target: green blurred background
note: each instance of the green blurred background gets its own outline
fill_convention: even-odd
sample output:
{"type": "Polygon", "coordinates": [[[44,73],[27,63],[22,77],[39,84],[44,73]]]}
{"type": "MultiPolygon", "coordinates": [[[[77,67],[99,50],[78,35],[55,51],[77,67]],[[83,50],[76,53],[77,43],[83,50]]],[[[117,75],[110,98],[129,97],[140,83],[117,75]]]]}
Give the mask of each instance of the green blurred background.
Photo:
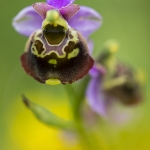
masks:
{"type": "MultiPolygon", "coordinates": [[[[64,90],[63,85],[55,86],[42,85],[31,78],[30,76],[26,75],[24,71],[21,67],[19,59],[24,50],[24,46],[28,38],[18,34],[11,25],[12,19],[21,9],[36,2],[33,0],[24,0],[26,1],[17,0],[15,1],[0,1],[0,49],[1,53],[0,58],[0,69],[1,67],[0,76],[1,81],[0,88],[0,150],[53,150],[72,149],[81,150],[80,145],[74,146],[68,145],[67,146],[61,133],[60,135],[56,129],[49,128],[36,120],[29,110],[25,108],[21,101],[20,94],[25,93],[29,98],[65,118],[70,118],[70,113],[67,107],[68,103],[67,102],[68,98],[64,90]]],[[[76,0],[75,3],[91,7],[98,11],[102,15],[103,19],[102,27],[91,36],[91,38],[94,42],[95,46],[94,53],[95,54],[101,49],[105,41],[112,39],[118,40],[121,45],[121,47],[117,55],[120,60],[126,61],[143,70],[146,74],[145,97],[144,102],[140,104],[140,111],[137,115],[138,121],[135,121],[126,126],[117,127],[109,123],[105,123],[105,127],[102,127],[102,131],[100,131],[101,137],[100,141],[103,148],[101,149],[116,150],[142,150],[140,149],[149,150],[150,148],[150,141],[149,143],[150,135],[150,97],[149,93],[150,85],[149,77],[150,73],[150,57],[150,0],[128,0],[124,1],[118,0],[95,0],[91,1],[83,0],[76,0]]],[[[76,145],[74,140],[71,141],[75,145],[76,145]]]]}

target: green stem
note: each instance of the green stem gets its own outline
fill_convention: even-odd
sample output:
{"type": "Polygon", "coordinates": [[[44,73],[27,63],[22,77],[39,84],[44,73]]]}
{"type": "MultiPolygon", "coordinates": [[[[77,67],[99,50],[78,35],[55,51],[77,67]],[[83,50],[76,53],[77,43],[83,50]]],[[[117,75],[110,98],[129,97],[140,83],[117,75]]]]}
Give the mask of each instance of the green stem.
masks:
{"type": "MultiPolygon", "coordinates": [[[[76,129],[76,131],[77,131],[80,138],[80,140],[82,144],[83,147],[84,145],[84,150],[96,150],[98,149],[95,144],[94,142],[93,144],[93,137],[91,137],[91,136],[87,131],[84,126],[84,125],[80,111],[81,105],[81,101],[84,101],[81,99],[77,99],[77,97],[72,86],[73,85],[66,85],[65,88],[66,86],[66,90],[69,96],[69,98],[72,110],[73,117],[76,129]],[[80,100],[80,104],[79,106],[76,102],[77,101],[79,102],[80,100]]],[[[83,99],[83,96],[82,97],[83,99]]]]}

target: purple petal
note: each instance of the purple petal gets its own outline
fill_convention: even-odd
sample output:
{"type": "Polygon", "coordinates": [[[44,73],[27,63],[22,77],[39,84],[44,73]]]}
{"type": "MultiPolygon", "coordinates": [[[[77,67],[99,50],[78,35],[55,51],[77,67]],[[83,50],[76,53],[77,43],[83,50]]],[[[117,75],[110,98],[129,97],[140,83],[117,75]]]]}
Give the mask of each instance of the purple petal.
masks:
{"type": "Polygon", "coordinates": [[[57,8],[60,8],[68,5],[69,4],[73,3],[75,1],[73,0],[47,0],[46,3],[57,8]]]}
{"type": "Polygon", "coordinates": [[[133,111],[136,111],[132,109],[134,108],[129,108],[125,107],[119,103],[114,99],[109,97],[109,98],[106,99],[106,98],[103,94],[100,87],[101,81],[101,79],[99,78],[92,78],[88,86],[86,96],[87,96],[87,100],[89,105],[92,109],[94,111],[100,115],[101,116],[108,120],[110,120],[114,122],[115,123],[123,124],[126,123],[132,119],[133,119],[133,111]]]}
{"type": "Polygon", "coordinates": [[[12,24],[16,31],[26,36],[30,36],[32,32],[33,32],[38,29],[41,28],[42,20],[42,19],[35,11],[32,6],[29,6],[20,11],[17,15],[13,20],[12,24]]]}
{"type": "Polygon", "coordinates": [[[89,72],[89,73],[93,78],[97,78],[104,75],[106,71],[105,70],[101,65],[97,64],[95,64],[89,72]]]}
{"type": "Polygon", "coordinates": [[[79,5],[75,4],[70,4],[66,6],[59,9],[60,12],[65,19],[66,21],[67,19],[67,21],[71,18],[79,11],[80,7],[79,5]]]}
{"type": "Polygon", "coordinates": [[[86,94],[88,103],[93,110],[94,111],[101,115],[102,116],[106,118],[107,118],[107,101],[105,101],[105,97],[104,99],[100,86],[101,82],[101,79],[99,78],[92,78],[90,82],[87,89],[87,93],[86,94]]]}
{"type": "Polygon", "coordinates": [[[44,19],[46,15],[46,13],[49,9],[50,10],[54,9],[54,7],[47,4],[43,2],[39,2],[34,4],[33,3],[33,7],[38,14],[44,19]]]}
{"type": "Polygon", "coordinates": [[[69,23],[72,28],[74,28],[82,33],[85,38],[86,36],[86,38],[92,33],[99,28],[102,22],[102,18],[98,12],[97,12],[93,9],[88,7],[82,6],[81,5],[79,12],[73,17],[69,20],[69,23]]]}

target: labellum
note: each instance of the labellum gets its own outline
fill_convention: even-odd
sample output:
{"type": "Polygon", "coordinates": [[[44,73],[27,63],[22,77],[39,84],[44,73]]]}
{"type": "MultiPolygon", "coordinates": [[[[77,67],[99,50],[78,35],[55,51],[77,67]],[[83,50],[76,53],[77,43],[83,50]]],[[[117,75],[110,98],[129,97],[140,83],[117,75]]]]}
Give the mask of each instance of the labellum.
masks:
{"type": "Polygon", "coordinates": [[[48,10],[46,16],[46,17],[42,24],[42,29],[35,31],[30,37],[26,45],[25,52],[21,57],[22,65],[26,72],[28,74],[35,78],[38,82],[54,85],[56,85],[60,83],[64,84],[68,83],[72,83],[86,75],[93,65],[93,60],[90,56],[87,44],[83,36],[77,31],[70,27],[64,18],[60,14],[57,10],[48,10]]]}

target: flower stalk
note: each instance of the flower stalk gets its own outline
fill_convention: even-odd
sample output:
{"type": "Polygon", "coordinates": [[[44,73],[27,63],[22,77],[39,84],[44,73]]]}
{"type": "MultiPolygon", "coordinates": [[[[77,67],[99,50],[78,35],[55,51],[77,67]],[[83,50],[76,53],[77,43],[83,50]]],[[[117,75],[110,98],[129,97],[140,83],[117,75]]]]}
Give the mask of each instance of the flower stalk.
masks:
{"type": "Polygon", "coordinates": [[[99,144],[95,142],[97,142],[97,140],[95,138],[94,134],[92,134],[86,129],[81,110],[83,106],[83,103],[85,99],[85,92],[87,83],[89,83],[86,81],[90,79],[88,77],[83,80],[82,81],[78,86],[80,86],[80,92],[78,96],[77,95],[75,91],[75,90],[72,85],[67,85],[65,86],[66,92],[68,95],[70,103],[70,105],[73,117],[73,121],[75,125],[75,129],[79,136],[81,143],[85,150],[95,150],[99,149],[99,144]]]}

